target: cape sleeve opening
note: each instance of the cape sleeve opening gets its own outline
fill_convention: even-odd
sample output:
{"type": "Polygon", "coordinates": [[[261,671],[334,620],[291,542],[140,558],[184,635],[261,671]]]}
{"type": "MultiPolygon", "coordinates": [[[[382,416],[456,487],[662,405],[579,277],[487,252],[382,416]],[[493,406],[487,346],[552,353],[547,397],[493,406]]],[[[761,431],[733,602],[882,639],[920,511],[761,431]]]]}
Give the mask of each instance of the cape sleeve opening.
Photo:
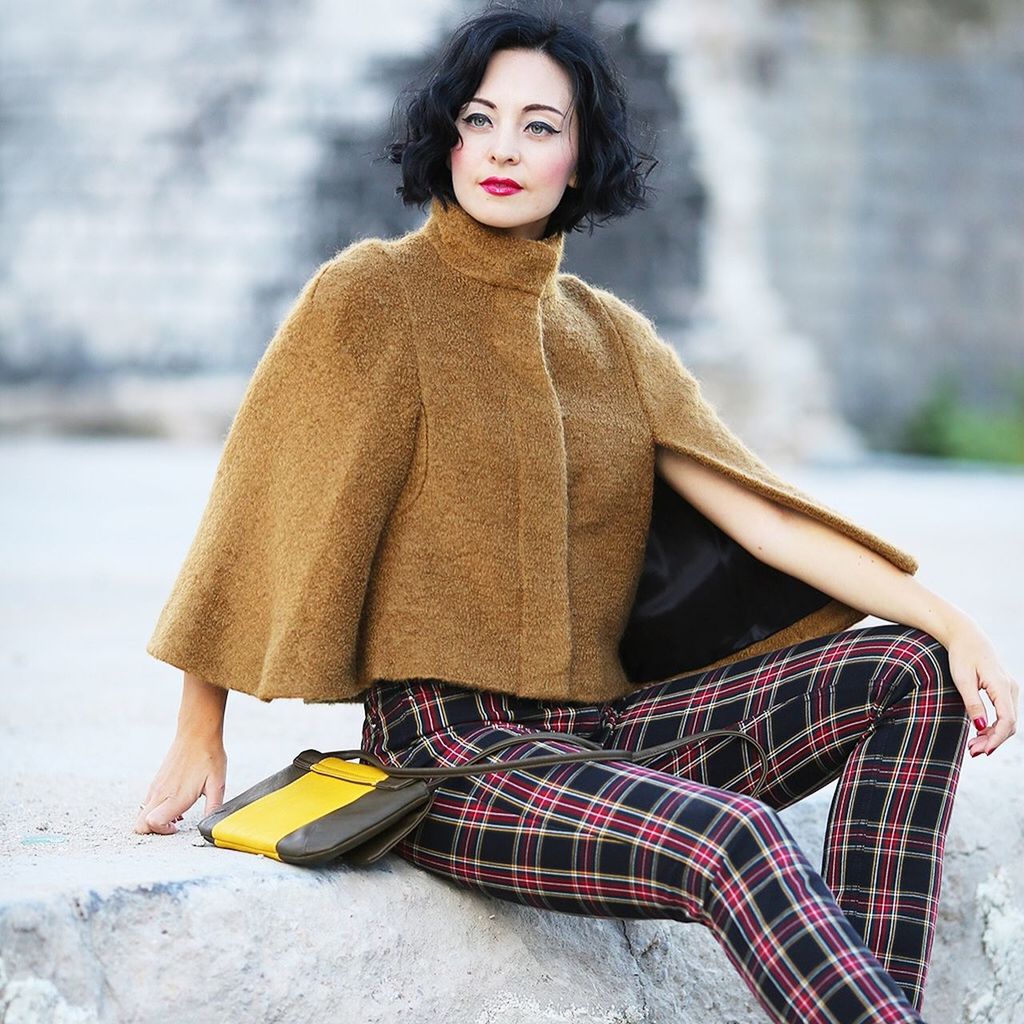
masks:
{"type": "MultiPolygon", "coordinates": [[[[656,474],[651,520],[636,599],[621,640],[620,654],[627,676],[638,685],[702,670],[847,627],[865,618],[865,613],[755,558],[697,510],[656,474]]],[[[917,559],[781,478],[728,427],[702,393],[699,382],[646,316],[609,292],[596,288],[628,357],[637,394],[651,429],[652,443],[689,456],[767,498],[810,515],[876,551],[906,573],[918,568],[917,559]]]]}

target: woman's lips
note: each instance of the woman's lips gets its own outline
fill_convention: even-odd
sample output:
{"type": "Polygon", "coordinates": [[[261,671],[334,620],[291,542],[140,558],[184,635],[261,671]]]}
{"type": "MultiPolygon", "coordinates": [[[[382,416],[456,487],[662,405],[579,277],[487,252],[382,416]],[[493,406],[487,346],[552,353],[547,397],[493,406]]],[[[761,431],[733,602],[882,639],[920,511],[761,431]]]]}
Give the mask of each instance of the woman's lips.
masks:
{"type": "Polygon", "coordinates": [[[481,183],[482,187],[491,194],[496,195],[512,195],[517,193],[522,190],[520,186],[510,182],[503,182],[490,180],[481,183]]]}

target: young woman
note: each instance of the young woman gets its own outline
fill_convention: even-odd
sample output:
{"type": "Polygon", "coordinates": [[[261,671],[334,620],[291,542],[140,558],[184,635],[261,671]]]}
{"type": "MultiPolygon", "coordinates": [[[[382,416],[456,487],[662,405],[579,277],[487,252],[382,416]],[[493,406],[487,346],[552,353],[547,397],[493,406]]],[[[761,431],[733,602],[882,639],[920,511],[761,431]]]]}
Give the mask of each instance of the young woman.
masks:
{"type": "Polygon", "coordinates": [[[573,914],[696,921],[709,928],[773,1021],[918,1021],[936,921],[944,842],[964,751],[990,754],[1015,731],[1018,689],[975,621],[913,579],[914,559],[783,481],[728,431],[649,320],[613,295],[559,270],[565,233],[591,218],[621,215],[645,201],[620,81],[598,42],[576,27],[500,7],[465,21],[408,109],[408,137],[388,151],[402,167],[405,203],[431,202],[427,223],[399,239],[362,239],[318,268],[268,347],[232,426],[199,532],[147,650],[186,671],[177,735],[138,812],[136,831],[168,833],[203,793],[209,814],[224,795],[223,717],[227,690],[310,701],[363,701],[363,747],[401,767],[462,763],[502,737],[521,736],[501,757],[577,751],[578,745],[530,735],[555,730],[635,751],[709,728],[740,728],[767,748],[770,770],[756,798],[748,745],[722,741],[642,762],[582,762],[448,779],[425,820],[395,848],[409,863],[500,898],[573,914]],[[836,779],[821,874],[810,864],[776,812],[836,779]],[[846,629],[869,613],[893,623],[846,629]],[[996,712],[988,723],[981,688],[996,712]]]}

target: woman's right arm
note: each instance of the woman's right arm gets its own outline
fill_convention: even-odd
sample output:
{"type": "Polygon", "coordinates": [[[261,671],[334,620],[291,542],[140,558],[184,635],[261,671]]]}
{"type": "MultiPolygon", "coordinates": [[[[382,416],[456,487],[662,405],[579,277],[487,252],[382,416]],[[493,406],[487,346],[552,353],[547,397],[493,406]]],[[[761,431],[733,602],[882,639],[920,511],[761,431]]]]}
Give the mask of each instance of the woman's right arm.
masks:
{"type": "Polygon", "coordinates": [[[173,834],[178,830],[174,823],[204,794],[206,798],[204,816],[216,810],[223,802],[227,759],[223,744],[223,723],[228,690],[205,681],[196,675],[185,671],[176,734],[138,812],[134,828],[137,833],[173,834]]]}

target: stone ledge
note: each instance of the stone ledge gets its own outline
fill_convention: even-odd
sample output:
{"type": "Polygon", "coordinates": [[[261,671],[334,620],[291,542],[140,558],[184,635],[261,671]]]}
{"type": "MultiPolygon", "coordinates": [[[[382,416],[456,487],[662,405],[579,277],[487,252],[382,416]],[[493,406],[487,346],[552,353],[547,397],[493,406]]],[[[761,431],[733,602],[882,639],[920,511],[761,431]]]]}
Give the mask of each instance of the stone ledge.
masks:
{"type": "MultiPolygon", "coordinates": [[[[170,1011],[193,1024],[219,1024],[230,1019],[299,1022],[328,1019],[374,1024],[401,1020],[405,1024],[533,1024],[538,1021],[607,1024],[763,1024],[765,1015],[708,930],[690,921],[594,918],[539,909],[484,895],[410,865],[393,852],[371,866],[334,865],[312,870],[212,847],[187,826],[174,836],[146,836],[138,850],[70,855],[44,873],[16,857],[0,886],[0,1021],[4,1024],[136,1024],[161,1019],[170,1011]]],[[[1017,1024],[1024,977],[1024,916],[1019,905],[1024,886],[1019,864],[1003,865],[999,846],[971,844],[957,829],[950,835],[934,960],[924,1007],[929,1024],[1017,1024]]],[[[818,865],[825,818],[834,783],[781,813],[813,864],[818,865]]],[[[959,813],[982,829],[984,814],[959,813]]]]}
{"type": "Polygon", "coordinates": [[[464,890],[451,881],[417,869],[392,853],[372,866],[305,869],[206,846],[192,851],[177,843],[180,867],[205,865],[208,872],[145,881],[146,857],[134,855],[118,883],[109,867],[87,857],[70,861],[67,873],[83,882],[44,883],[17,872],[6,880],[0,902],[0,939],[7,984],[0,992],[0,1021],[138,1022],[155,1020],[169,1011],[195,1024],[218,1024],[229,1019],[304,1021],[323,1019],[366,1022],[459,1022],[516,1024],[536,1021],[641,1022],[656,1020],[706,1020],[708,1009],[728,1007],[729,1019],[756,1022],[762,1018],[738,979],[724,978],[725,958],[712,969],[703,950],[693,980],[675,992],[679,958],[704,929],[676,922],[600,919],[535,909],[464,890]],[[682,1016],[655,1014],[655,1007],[679,1009],[682,1016]],[[715,984],[699,983],[714,974],[715,984]]]}

